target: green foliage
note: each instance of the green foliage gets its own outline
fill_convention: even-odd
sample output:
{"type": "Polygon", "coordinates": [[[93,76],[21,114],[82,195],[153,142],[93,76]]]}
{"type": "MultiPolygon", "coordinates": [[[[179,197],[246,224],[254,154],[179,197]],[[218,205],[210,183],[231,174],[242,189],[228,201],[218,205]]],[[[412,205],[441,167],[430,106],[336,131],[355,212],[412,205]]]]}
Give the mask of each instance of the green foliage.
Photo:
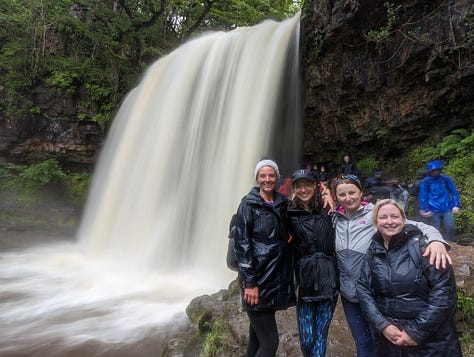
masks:
{"type": "Polygon", "coordinates": [[[462,327],[459,337],[464,354],[472,352],[472,344],[474,340],[474,298],[468,295],[462,290],[458,290],[457,293],[458,300],[457,301],[457,307],[458,313],[461,317],[462,327]]]}
{"type": "Polygon", "coordinates": [[[399,17],[398,13],[401,7],[400,5],[396,5],[389,2],[385,2],[384,5],[386,9],[387,19],[387,24],[379,29],[377,30],[372,29],[368,31],[366,37],[368,41],[377,42],[377,43],[386,41],[392,33],[394,29],[395,24],[399,21],[399,17]]]}
{"type": "Polygon", "coordinates": [[[210,30],[226,30],[255,24],[269,18],[280,20],[293,15],[299,10],[298,2],[283,0],[248,0],[210,1],[176,0],[124,1],[116,2],[88,0],[41,0],[2,0],[0,4],[0,72],[5,89],[0,106],[0,110],[8,117],[24,117],[39,111],[33,100],[36,88],[45,84],[54,97],[57,93],[76,99],[81,93],[81,100],[76,117],[104,121],[109,120],[127,92],[136,85],[136,81],[149,64],[195,34],[210,30]]]}
{"type": "Polygon", "coordinates": [[[87,173],[68,173],[63,183],[64,188],[66,194],[68,198],[74,205],[79,206],[83,206],[87,198],[88,190],[90,186],[91,179],[91,175],[87,173]]]}
{"type": "Polygon", "coordinates": [[[359,174],[361,178],[361,179],[365,179],[371,175],[374,170],[379,168],[379,161],[372,155],[373,156],[368,156],[361,159],[357,161],[357,167],[360,173],[359,174]]]}
{"type": "Polygon", "coordinates": [[[208,357],[214,357],[218,356],[223,355],[223,348],[224,344],[229,338],[229,333],[225,323],[221,320],[212,321],[210,325],[204,341],[204,347],[203,356],[208,357]]]}
{"type": "Polygon", "coordinates": [[[64,196],[72,203],[78,205],[82,205],[85,201],[86,196],[90,180],[90,175],[83,173],[65,173],[57,161],[53,159],[52,159],[29,165],[8,164],[0,169],[0,183],[1,191],[15,194],[20,204],[31,205],[39,202],[47,198],[58,198],[64,196]]]}

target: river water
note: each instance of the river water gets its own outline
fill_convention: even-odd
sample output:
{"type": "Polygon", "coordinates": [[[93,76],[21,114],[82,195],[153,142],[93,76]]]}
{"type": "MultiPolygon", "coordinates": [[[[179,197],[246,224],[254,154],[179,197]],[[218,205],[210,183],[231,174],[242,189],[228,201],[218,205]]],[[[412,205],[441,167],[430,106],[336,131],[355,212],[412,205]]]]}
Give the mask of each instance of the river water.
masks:
{"type": "Polygon", "coordinates": [[[185,308],[192,298],[224,288],[234,275],[224,266],[228,221],[241,199],[252,187],[254,164],[263,157],[272,157],[279,161],[284,171],[292,170],[299,153],[299,99],[298,40],[299,16],[281,23],[267,22],[251,28],[243,28],[227,33],[211,33],[185,44],[150,67],[139,84],[125,99],[109,133],[99,160],[84,214],[77,230],[61,235],[47,229],[33,232],[3,223],[0,227],[0,356],[157,356],[170,335],[187,323],[185,308]]]}

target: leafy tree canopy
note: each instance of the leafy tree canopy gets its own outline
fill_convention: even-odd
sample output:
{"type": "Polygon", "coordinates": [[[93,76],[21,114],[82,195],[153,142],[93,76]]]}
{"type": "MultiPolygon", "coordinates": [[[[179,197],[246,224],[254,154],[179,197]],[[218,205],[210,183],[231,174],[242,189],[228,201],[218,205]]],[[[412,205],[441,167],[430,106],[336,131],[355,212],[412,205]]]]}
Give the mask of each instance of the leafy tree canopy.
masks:
{"type": "Polygon", "coordinates": [[[281,20],[294,15],[299,8],[299,3],[280,0],[112,0],[105,1],[92,0],[3,0],[0,4],[0,83],[4,89],[0,94],[5,100],[0,101],[0,111],[13,118],[39,112],[31,98],[38,86],[45,86],[58,94],[76,97],[83,91],[78,117],[105,120],[109,119],[125,93],[135,85],[138,77],[148,65],[194,35],[211,30],[230,30],[237,27],[253,25],[265,19],[281,20]]]}

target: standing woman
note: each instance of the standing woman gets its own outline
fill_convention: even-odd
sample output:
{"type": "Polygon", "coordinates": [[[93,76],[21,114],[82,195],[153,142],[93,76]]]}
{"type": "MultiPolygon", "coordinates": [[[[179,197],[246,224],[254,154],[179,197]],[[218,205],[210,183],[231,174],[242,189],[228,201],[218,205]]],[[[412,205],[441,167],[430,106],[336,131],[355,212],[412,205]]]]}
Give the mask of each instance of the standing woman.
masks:
{"type": "Polygon", "coordinates": [[[243,310],[247,312],[250,321],[249,332],[249,339],[246,357],[275,357],[279,342],[278,331],[275,318],[275,312],[295,305],[295,298],[293,278],[292,255],[287,224],[286,213],[289,202],[287,198],[275,191],[275,186],[279,176],[279,170],[277,164],[271,160],[263,160],[257,163],[254,174],[258,186],[253,188],[242,200],[237,211],[236,231],[234,247],[238,264],[242,306],[243,310]]]}
{"type": "Polygon", "coordinates": [[[328,211],[324,206],[320,191],[314,176],[310,171],[302,169],[292,174],[292,188],[295,196],[288,209],[288,216],[290,224],[290,229],[295,247],[295,275],[298,289],[297,304],[297,317],[301,349],[304,357],[319,357],[325,355],[329,326],[333,316],[338,296],[339,282],[335,252],[334,230],[328,211]]]}
{"type": "MultiPolygon", "coordinates": [[[[370,357],[374,356],[372,349],[373,345],[373,338],[372,329],[362,313],[357,295],[356,284],[360,274],[361,267],[370,244],[374,229],[372,225],[372,218],[373,204],[361,201],[362,197],[362,188],[359,178],[353,175],[339,175],[334,182],[334,195],[340,205],[334,213],[334,221],[336,233],[336,252],[340,277],[341,301],[344,309],[345,315],[355,342],[358,357],[370,357]]],[[[451,259],[447,253],[442,236],[435,228],[419,222],[407,221],[409,223],[418,227],[427,238],[430,243],[425,251],[424,256],[429,256],[431,265],[436,264],[437,269],[441,266],[445,269],[447,260],[451,264],[451,259]]]]}
{"type": "Polygon", "coordinates": [[[362,266],[361,273],[358,283],[358,296],[363,311],[375,330],[375,356],[443,356],[458,357],[462,356],[454,319],[457,298],[455,278],[452,266],[438,271],[422,257],[421,246],[427,246],[422,232],[414,226],[407,224],[404,210],[398,202],[388,199],[377,201],[373,213],[373,223],[377,230],[373,237],[367,253],[367,257],[362,266]]]}

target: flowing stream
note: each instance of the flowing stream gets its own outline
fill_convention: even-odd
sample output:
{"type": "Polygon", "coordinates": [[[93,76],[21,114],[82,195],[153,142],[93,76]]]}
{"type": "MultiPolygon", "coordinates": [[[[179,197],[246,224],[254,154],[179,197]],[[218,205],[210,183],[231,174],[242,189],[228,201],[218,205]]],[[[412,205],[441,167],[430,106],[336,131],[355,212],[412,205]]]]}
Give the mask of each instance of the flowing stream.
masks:
{"type": "MultiPolygon", "coordinates": [[[[161,336],[164,344],[176,328],[188,322],[184,310],[192,298],[225,288],[235,275],[225,267],[228,221],[243,197],[254,184],[253,173],[255,163],[263,157],[275,158],[288,174],[300,155],[300,86],[298,64],[299,21],[298,15],[281,23],[270,22],[225,33],[210,33],[185,44],[150,67],[137,87],[126,97],[115,119],[100,156],[85,211],[75,240],[50,243],[0,252],[0,355],[30,356],[119,355],[120,346],[139,343],[149,336],[161,336]]],[[[150,355],[158,355],[156,348],[150,355]]]]}

